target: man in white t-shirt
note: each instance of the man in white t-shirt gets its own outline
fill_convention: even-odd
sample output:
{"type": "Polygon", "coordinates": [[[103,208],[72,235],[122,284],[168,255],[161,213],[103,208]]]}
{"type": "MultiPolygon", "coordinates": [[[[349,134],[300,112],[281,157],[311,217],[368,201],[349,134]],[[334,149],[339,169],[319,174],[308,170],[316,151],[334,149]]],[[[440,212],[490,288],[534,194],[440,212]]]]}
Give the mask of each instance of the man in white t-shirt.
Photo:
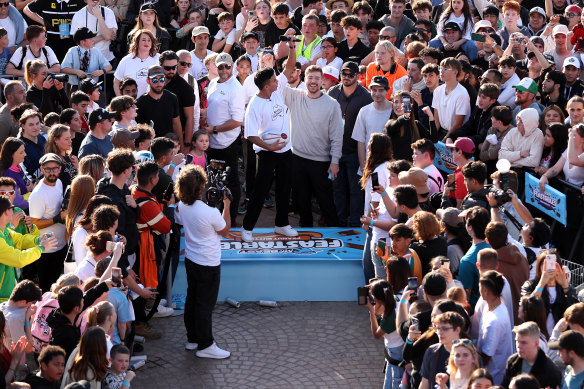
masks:
{"type": "Polygon", "coordinates": [[[40,259],[36,262],[39,280],[39,285],[44,292],[48,291],[53,283],[56,282],[60,275],[63,273],[64,261],[67,249],[65,237],[65,228],[61,206],[63,199],[63,187],[61,182],[58,178],[61,170],[61,159],[55,154],[51,153],[47,153],[40,159],[41,171],[44,177],[36,186],[30,196],[29,201],[29,211],[33,222],[40,230],[40,234],[51,233],[56,238],[58,243],[56,248],[52,250],[48,250],[42,254],[40,259]]]}
{"type": "Polygon", "coordinates": [[[208,105],[207,112],[207,125],[205,129],[210,135],[210,147],[208,151],[208,158],[225,161],[225,166],[230,168],[227,185],[231,192],[233,197],[231,204],[231,213],[232,223],[235,223],[241,190],[238,173],[238,158],[241,146],[239,136],[244,118],[245,110],[243,88],[237,79],[233,75],[233,61],[229,53],[221,53],[216,57],[215,62],[219,76],[210,82],[207,94],[208,105]]]}
{"type": "Polygon", "coordinates": [[[197,80],[209,74],[204,62],[205,58],[209,55],[214,54],[214,52],[207,49],[210,37],[210,33],[207,27],[203,26],[199,26],[192,29],[192,37],[191,39],[195,46],[191,53],[191,57],[192,65],[189,71],[195,78],[197,80]]]}
{"type": "Polygon", "coordinates": [[[453,58],[446,58],[441,62],[440,71],[440,78],[444,83],[435,89],[433,95],[432,107],[434,110],[434,119],[439,135],[445,142],[451,133],[459,129],[470,117],[470,98],[468,92],[462,85],[458,83],[457,78],[461,71],[461,66],[459,61],[453,58]]]}
{"type": "Polygon", "coordinates": [[[115,16],[112,10],[106,7],[102,7],[99,0],[85,0],[87,6],[78,11],[73,15],[70,32],[72,36],[81,27],[86,27],[98,35],[94,38],[95,44],[95,48],[101,51],[105,58],[109,61],[115,58],[109,47],[112,40],[116,38],[117,24],[115,16]]]}
{"type": "MultiPolygon", "coordinates": [[[[258,168],[253,191],[251,194],[241,232],[242,239],[247,242],[253,241],[252,231],[263,207],[265,197],[271,187],[272,181],[275,175],[276,191],[276,209],[275,232],[287,236],[295,236],[299,234],[289,225],[288,216],[288,209],[291,186],[291,170],[292,157],[291,146],[289,142],[289,120],[288,108],[284,103],[282,92],[287,83],[286,74],[277,78],[273,68],[264,68],[255,73],[253,77],[259,91],[250,101],[246,111],[245,120],[245,137],[255,145],[253,147],[258,156],[258,168]],[[271,140],[274,136],[278,138],[275,142],[271,140]]],[[[294,70],[286,69],[287,74],[294,70]]]]}
{"type": "Polygon", "coordinates": [[[430,190],[429,194],[430,196],[438,192],[442,192],[444,187],[444,180],[442,175],[433,163],[435,155],[435,148],[433,143],[428,139],[420,139],[412,144],[411,147],[413,151],[413,164],[414,166],[424,170],[428,175],[427,185],[429,186],[430,190]]]}
{"type": "Polygon", "coordinates": [[[24,33],[28,25],[27,23],[19,11],[10,3],[5,1],[5,6],[0,7],[0,27],[4,27],[8,33],[8,48],[11,50],[12,54],[17,47],[24,39],[24,33]]]}

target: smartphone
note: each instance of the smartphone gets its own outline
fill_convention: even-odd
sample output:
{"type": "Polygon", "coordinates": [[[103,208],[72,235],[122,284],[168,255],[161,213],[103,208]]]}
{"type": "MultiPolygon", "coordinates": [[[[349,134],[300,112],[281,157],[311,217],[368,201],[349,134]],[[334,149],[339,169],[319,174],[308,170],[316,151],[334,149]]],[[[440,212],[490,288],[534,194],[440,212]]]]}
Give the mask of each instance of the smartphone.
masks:
{"type": "Polygon", "coordinates": [[[111,278],[112,282],[118,287],[120,287],[122,283],[121,280],[122,275],[121,270],[121,268],[117,267],[113,267],[112,269],[111,278]]]}
{"type": "Polygon", "coordinates": [[[419,321],[416,317],[412,317],[411,320],[412,325],[416,326],[415,327],[415,331],[419,331],[419,321]]]}
{"type": "Polygon", "coordinates": [[[369,288],[365,287],[359,287],[357,288],[358,296],[358,305],[366,305],[367,300],[366,302],[367,297],[369,294],[369,288]]]}
{"type": "Polygon", "coordinates": [[[410,113],[412,110],[411,102],[411,98],[406,96],[402,98],[403,106],[404,104],[404,113],[410,113]]]}
{"type": "Polygon", "coordinates": [[[448,174],[447,177],[447,185],[452,188],[456,187],[455,186],[455,175],[453,174],[448,174]]]}
{"type": "Polygon", "coordinates": [[[106,244],[106,250],[112,252],[114,250],[116,243],[117,242],[109,241],[106,244]]]}
{"type": "Polygon", "coordinates": [[[555,270],[556,268],[556,255],[554,254],[550,254],[546,255],[546,271],[551,270],[555,270]]]}
{"type": "Polygon", "coordinates": [[[193,155],[191,154],[187,154],[186,159],[185,165],[186,164],[191,164],[193,161],[193,155]]]}
{"type": "Polygon", "coordinates": [[[441,259],[441,267],[445,269],[450,269],[450,259],[441,259]]]}
{"type": "Polygon", "coordinates": [[[387,249],[387,245],[385,239],[386,238],[380,238],[378,241],[377,245],[378,249],[378,253],[377,253],[379,257],[384,257],[387,249]]]}
{"type": "Polygon", "coordinates": [[[371,214],[374,214],[375,213],[375,209],[371,201],[369,203],[369,207],[371,214]]]}
{"type": "Polygon", "coordinates": [[[372,189],[374,189],[379,186],[378,175],[378,173],[377,172],[373,172],[372,174],[371,172],[371,177],[372,189]]]}
{"type": "Polygon", "coordinates": [[[248,17],[250,18],[256,16],[257,16],[257,12],[255,10],[252,10],[248,11],[248,17]]]}
{"type": "Polygon", "coordinates": [[[163,200],[167,201],[171,201],[170,200],[173,194],[173,182],[171,182],[167,187],[163,195],[163,200]]]}
{"type": "Polygon", "coordinates": [[[471,40],[479,42],[485,42],[486,40],[486,36],[482,34],[476,33],[471,33],[471,40]]]}
{"type": "Polygon", "coordinates": [[[418,281],[417,277],[409,277],[408,280],[408,290],[412,290],[416,291],[418,287],[418,281]]]}

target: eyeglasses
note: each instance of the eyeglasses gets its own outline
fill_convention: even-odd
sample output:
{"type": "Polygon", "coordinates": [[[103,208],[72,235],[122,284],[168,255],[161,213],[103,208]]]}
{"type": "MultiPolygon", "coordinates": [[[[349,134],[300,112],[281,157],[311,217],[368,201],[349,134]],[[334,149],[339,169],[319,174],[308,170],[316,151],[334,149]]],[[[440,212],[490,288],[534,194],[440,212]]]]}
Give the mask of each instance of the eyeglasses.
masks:
{"type": "Polygon", "coordinates": [[[576,13],[572,12],[568,12],[563,15],[568,18],[579,17],[580,15],[576,13]]]}
{"type": "Polygon", "coordinates": [[[163,66],[164,70],[170,71],[171,70],[176,70],[178,65],[173,65],[175,66],[163,66]]]}
{"type": "Polygon", "coordinates": [[[48,173],[55,173],[59,171],[60,167],[61,166],[57,166],[57,167],[50,168],[46,167],[43,167],[43,170],[48,173]]]}
{"type": "Polygon", "coordinates": [[[192,65],[193,64],[188,62],[182,61],[180,61],[179,64],[184,67],[189,67],[189,69],[192,65]]]}
{"type": "Polygon", "coordinates": [[[474,342],[472,340],[468,339],[456,339],[452,341],[453,346],[454,345],[460,344],[467,345],[474,344],[474,342]]]}
{"type": "Polygon", "coordinates": [[[379,36],[379,40],[388,40],[393,38],[393,36],[381,35],[379,36]]]}
{"type": "Polygon", "coordinates": [[[165,77],[160,77],[158,78],[150,78],[151,83],[156,84],[160,82],[160,83],[164,83],[165,81],[165,77]]]}
{"type": "Polygon", "coordinates": [[[0,191],[0,195],[5,196],[11,196],[15,194],[15,190],[10,190],[12,191],[0,191]]]}
{"type": "Polygon", "coordinates": [[[218,70],[227,70],[231,69],[232,66],[227,64],[222,64],[217,67],[218,70]]]}
{"type": "Polygon", "coordinates": [[[5,3],[0,3],[0,7],[9,7],[9,2],[5,3]]]}
{"type": "Polygon", "coordinates": [[[454,328],[451,326],[439,326],[433,325],[433,329],[437,332],[445,332],[452,329],[454,328]]]}
{"type": "Polygon", "coordinates": [[[342,72],[341,75],[343,77],[351,78],[355,77],[355,74],[354,73],[342,72]]]}
{"type": "Polygon", "coordinates": [[[448,68],[440,66],[439,69],[439,71],[451,71],[456,69],[453,68],[448,68]]]}

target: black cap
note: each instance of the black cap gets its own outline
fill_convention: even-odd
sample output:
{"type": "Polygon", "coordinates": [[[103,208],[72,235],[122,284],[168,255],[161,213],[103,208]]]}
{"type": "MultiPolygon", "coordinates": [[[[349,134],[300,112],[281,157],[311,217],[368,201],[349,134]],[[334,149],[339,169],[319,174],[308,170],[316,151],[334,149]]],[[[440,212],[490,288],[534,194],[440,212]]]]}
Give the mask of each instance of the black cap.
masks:
{"type": "Polygon", "coordinates": [[[140,13],[149,10],[151,10],[157,13],[157,10],[155,6],[155,3],[151,2],[147,2],[143,4],[142,5],[140,8],[140,13]]]}
{"type": "Polygon", "coordinates": [[[424,291],[427,295],[434,297],[442,296],[445,293],[447,286],[445,278],[440,274],[436,272],[430,272],[424,277],[422,283],[424,291]]]}
{"type": "Polygon", "coordinates": [[[100,87],[102,84],[102,82],[98,82],[91,78],[86,78],[81,81],[79,85],[79,89],[83,92],[89,95],[90,94],[96,89],[100,87]]]}
{"type": "Polygon", "coordinates": [[[358,74],[359,72],[359,65],[355,62],[351,61],[347,61],[342,65],[341,72],[344,70],[348,70],[353,74],[358,74]]]}
{"type": "Polygon", "coordinates": [[[246,39],[251,37],[256,39],[259,43],[260,40],[259,37],[257,33],[252,31],[250,31],[245,33],[244,33],[241,39],[243,41],[247,40],[246,39]]]}
{"type": "Polygon", "coordinates": [[[384,76],[380,75],[376,76],[374,76],[371,81],[369,87],[376,86],[382,87],[383,88],[387,90],[389,90],[389,83],[388,79],[384,76]]]}
{"type": "Polygon", "coordinates": [[[96,37],[97,35],[96,33],[90,30],[86,27],[82,27],[75,31],[73,38],[75,42],[78,43],[83,40],[96,37]]]}
{"type": "Polygon", "coordinates": [[[92,127],[97,124],[105,120],[114,118],[114,115],[106,110],[102,108],[98,108],[94,110],[89,114],[88,123],[90,127],[92,127]]]}
{"type": "Polygon", "coordinates": [[[48,153],[44,155],[43,155],[40,160],[39,162],[41,166],[42,166],[47,163],[51,162],[55,162],[59,164],[60,166],[62,163],[62,161],[60,157],[53,153],[48,153]]]}
{"type": "Polygon", "coordinates": [[[580,356],[584,356],[584,336],[580,333],[573,330],[569,330],[562,333],[557,341],[548,343],[548,349],[564,349],[569,351],[573,351],[580,356]]]}
{"type": "Polygon", "coordinates": [[[455,22],[449,22],[445,24],[444,31],[448,30],[461,31],[459,24],[455,22]]]}

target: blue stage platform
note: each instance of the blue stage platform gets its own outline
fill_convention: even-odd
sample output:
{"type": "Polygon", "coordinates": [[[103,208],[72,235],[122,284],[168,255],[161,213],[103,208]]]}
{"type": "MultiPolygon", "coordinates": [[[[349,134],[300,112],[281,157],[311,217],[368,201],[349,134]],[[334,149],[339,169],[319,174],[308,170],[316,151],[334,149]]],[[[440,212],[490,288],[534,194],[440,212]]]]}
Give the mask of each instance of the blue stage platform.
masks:
{"type": "MultiPolygon", "coordinates": [[[[280,301],[356,301],[356,288],[364,283],[361,261],[365,235],[364,230],[347,228],[316,228],[298,229],[300,236],[292,238],[274,234],[272,229],[262,228],[254,230],[254,242],[248,243],[242,241],[238,230],[231,231],[228,237],[221,239],[222,262],[221,284],[218,301],[222,301],[229,297],[241,301],[275,300],[280,301]]],[[[173,288],[173,294],[185,294],[187,285],[184,267],[184,255],[183,253],[173,288]]],[[[184,238],[181,243],[184,249],[184,238]]]]}

